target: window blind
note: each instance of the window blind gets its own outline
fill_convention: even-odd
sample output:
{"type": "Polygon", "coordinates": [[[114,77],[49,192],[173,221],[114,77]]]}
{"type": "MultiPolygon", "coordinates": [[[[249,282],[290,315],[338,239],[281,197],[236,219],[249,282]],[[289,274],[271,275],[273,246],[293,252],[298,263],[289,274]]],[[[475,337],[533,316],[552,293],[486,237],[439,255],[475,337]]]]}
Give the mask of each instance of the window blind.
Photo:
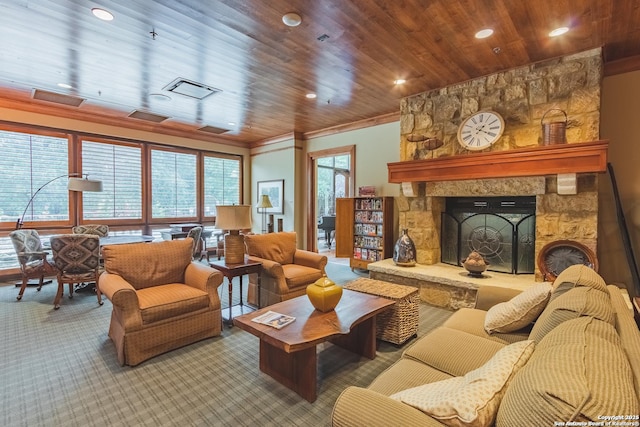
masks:
{"type": "Polygon", "coordinates": [[[240,203],[240,160],[209,156],[204,156],[204,217],[211,217],[216,215],[216,211],[215,207],[218,205],[231,205],[240,203]]]}
{"type": "MultiPolygon", "coordinates": [[[[50,180],[69,172],[68,159],[68,138],[4,131],[0,131],[0,169],[6,172],[0,175],[0,198],[2,202],[0,213],[3,222],[15,222],[22,214],[30,198],[39,188],[50,180]]],[[[60,221],[69,219],[69,193],[67,189],[67,179],[62,178],[52,182],[41,190],[27,210],[24,217],[24,221],[60,221]]]]}
{"type": "Polygon", "coordinates": [[[95,193],[89,192],[82,193],[83,201],[83,216],[84,220],[103,219],[142,219],[142,178],[141,147],[112,144],[83,140],[82,145],[82,163],[83,173],[88,174],[90,179],[100,179],[103,184],[103,191],[95,193]]]}
{"type": "Polygon", "coordinates": [[[197,174],[197,158],[196,154],[191,154],[152,149],[151,153],[152,193],[152,218],[181,218],[197,216],[196,178],[197,174]]]}

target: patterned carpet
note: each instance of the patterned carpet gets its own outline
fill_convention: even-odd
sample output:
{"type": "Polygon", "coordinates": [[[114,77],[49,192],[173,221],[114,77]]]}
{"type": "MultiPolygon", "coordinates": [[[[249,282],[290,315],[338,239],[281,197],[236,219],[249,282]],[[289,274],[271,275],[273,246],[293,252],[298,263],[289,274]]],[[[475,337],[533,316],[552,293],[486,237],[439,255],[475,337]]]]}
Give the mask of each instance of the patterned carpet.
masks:
{"type": "MultiPolygon", "coordinates": [[[[56,287],[55,283],[44,286],[41,292],[29,287],[20,303],[15,300],[19,289],[12,286],[0,286],[0,369],[1,425],[6,426],[254,426],[329,426],[332,407],[339,394],[349,385],[367,386],[373,378],[400,357],[403,349],[380,341],[376,360],[363,359],[331,344],[319,345],[319,397],[311,404],[258,370],[258,338],[237,328],[225,328],[221,336],[200,342],[151,359],[134,368],[119,366],[112,343],[107,335],[112,305],[107,299],[100,308],[94,293],[79,293],[71,301],[65,295],[60,310],[52,310],[56,287]]],[[[443,321],[452,313],[422,304],[420,314],[420,336],[443,321]]],[[[353,273],[348,267],[330,263],[326,273],[337,283],[343,284],[358,277],[367,277],[363,272],[353,273]]],[[[227,289],[225,284],[220,287],[224,308],[227,289]]]]}

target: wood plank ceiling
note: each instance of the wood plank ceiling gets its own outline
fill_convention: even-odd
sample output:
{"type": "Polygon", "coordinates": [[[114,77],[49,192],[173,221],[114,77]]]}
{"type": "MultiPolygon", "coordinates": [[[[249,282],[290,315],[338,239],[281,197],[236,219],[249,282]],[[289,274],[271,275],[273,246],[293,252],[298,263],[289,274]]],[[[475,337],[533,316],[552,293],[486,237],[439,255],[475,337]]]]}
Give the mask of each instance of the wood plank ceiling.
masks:
{"type": "Polygon", "coordinates": [[[603,46],[606,64],[640,55],[640,0],[295,0],[155,0],[79,2],[75,0],[13,0],[0,3],[0,106],[58,115],[239,145],[250,145],[293,132],[303,134],[386,115],[398,114],[400,98],[502,70],[603,46]],[[179,77],[221,90],[201,100],[166,91],[166,86],[179,77]],[[86,99],[77,108],[31,98],[35,89],[76,96],[86,99]],[[160,123],[126,117],[135,110],[169,117],[160,123]],[[91,7],[104,7],[116,16],[111,22],[100,21],[91,14],[91,7]],[[282,15],[296,11],[303,19],[297,28],[283,25],[282,15]],[[548,32],[563,25],[572,29],[566,35],[550,39],[548,32]],[[492,27],[494,35],[485,39],[473,38],[477,30],[492,27]],[[219,135],[197,130],[205,126],[229,130],[219,135]],[[406,79],[404,86],[392,84],[398,78],[406,79]],[[306,99],[306,93],[317,93],[317,99],[306,99]],[[71,88],[60,88],[58,83],[67,83],[71,88]]]}

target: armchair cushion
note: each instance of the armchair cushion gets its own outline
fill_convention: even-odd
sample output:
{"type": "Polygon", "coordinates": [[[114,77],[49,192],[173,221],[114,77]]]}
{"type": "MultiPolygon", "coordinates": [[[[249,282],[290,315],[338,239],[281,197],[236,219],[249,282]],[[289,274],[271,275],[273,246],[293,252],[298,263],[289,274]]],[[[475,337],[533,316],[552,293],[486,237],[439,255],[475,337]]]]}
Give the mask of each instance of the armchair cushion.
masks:
{"type": "Polygon", "coordinates": [[[184,283],[184,275],[186,267],[192,262],[192,239],[186,239],[181,240],[104,246],[102,250],[106,270],[110,273],[124,277],[136,290],[171,283],[184,283]],[[141,266],[141,260],[145,264],[141,266]]]}
{"type": "Polygon", "coordinates": [[[286,283],[289,289],[293,289],[311,284],[322,277],[322,271],[313,268],[295,264],[290,264],[282,266],[286,283]]]}
{"type": "Polygon", "coordinates": [[[284,265],[293,263],[296,250],[296,232],[280,232],[278,233],[272,233],[257,235],[245,235],[245,242],[247,253],[253,256],[270,260],[284,265]]]}
{"type": "Polygon", "coordinates": [[[147,324],[193,312],[202,309],[207,309],[209,305],[209,295],[203,291],[181,283],[172,283],[160,286],[145,288],[137,291],[138,298],[143,324],[147,324]]]}

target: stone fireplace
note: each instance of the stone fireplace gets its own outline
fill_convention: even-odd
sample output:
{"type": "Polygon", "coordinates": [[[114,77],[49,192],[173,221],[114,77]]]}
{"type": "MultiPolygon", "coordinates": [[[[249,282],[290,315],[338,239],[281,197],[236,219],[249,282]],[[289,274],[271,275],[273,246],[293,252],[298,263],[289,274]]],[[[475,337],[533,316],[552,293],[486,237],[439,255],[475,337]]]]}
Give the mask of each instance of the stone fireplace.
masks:
{"type": "MultiPolygon", "coordinates": [[[[418,263],[426,265],[436,264],[442,262],[442,216],[446,209],[446,198],[451,197],[512,197],[529,196],[535,198],[535,242],[533,258],[537,260],[540,250],[548,243],[558,240],[576,240],[595,251],[597,242],[597,216],[598,212],[597,183],[597,174],[593,173],[577,174],[577,195],[558,195],[556,176],[544,176],[447,181],[419,183],[417,197],[407,197],[403,195],[397,198],[400,227],[407,229],[416,246],[418,263]]],[[[536,274],[536,280],[543,280],[539,270],[535,265],[533,270],[528,272],[536,274]]]]}
{"type": "MultiPolygon", "coordinates": [[[[416,246],[418,269],[400,271],[406,280],[396,282],[421,286],[428,281],[436,291],[436,299],[444,300],[444,294],[456,301],[443,304],[453,308],[469,304],[480,282],[458,281],[458,272],[453,270],[454,278],[439,279],[433,272],[462,268],[443,265],[442,237],[442,219],[446,211],[446,199],[452,197],[496,198],[530,197],[535,199],[535,223],[533,253],[536,264],[526,274],[506,275],[505,284],[525,275],[529,282],[544,280],[536,263],[541,249],[549,243],[561,240],[577,241],[596,253],[598,212],[598,173],[606,171],[606,142],[599,141],[600,95],[602,76],[601,49],[585,52],[494,74],[455,85],[414,95],[401,100],[400,134],[400,162],[388,164],[389,182],[402,184],[402,193],[396,199],[399,215],[399,229],[407,229],[416,246]],[[457,142],[457,133],[461,120],[481,110],[497,111],[505,120],[504,134],[495,144],[481,152],[468,152],[457,142]],[[545,147],[542,142],[542,121],[545,113],[558,108],[567,114],[566,143],[545,147]],[[563,181],[568,176],[572,179],[571,190],[567,192],[563,181]],[[438,287],[443,284],[447,289],[439,293],[438,287]],[[432,144],[436,139],[442,144],[432,144]]],[[[369,265],[371,276],[393,281],[388,262],[379,272],[376,265],[369,265]]]]}

